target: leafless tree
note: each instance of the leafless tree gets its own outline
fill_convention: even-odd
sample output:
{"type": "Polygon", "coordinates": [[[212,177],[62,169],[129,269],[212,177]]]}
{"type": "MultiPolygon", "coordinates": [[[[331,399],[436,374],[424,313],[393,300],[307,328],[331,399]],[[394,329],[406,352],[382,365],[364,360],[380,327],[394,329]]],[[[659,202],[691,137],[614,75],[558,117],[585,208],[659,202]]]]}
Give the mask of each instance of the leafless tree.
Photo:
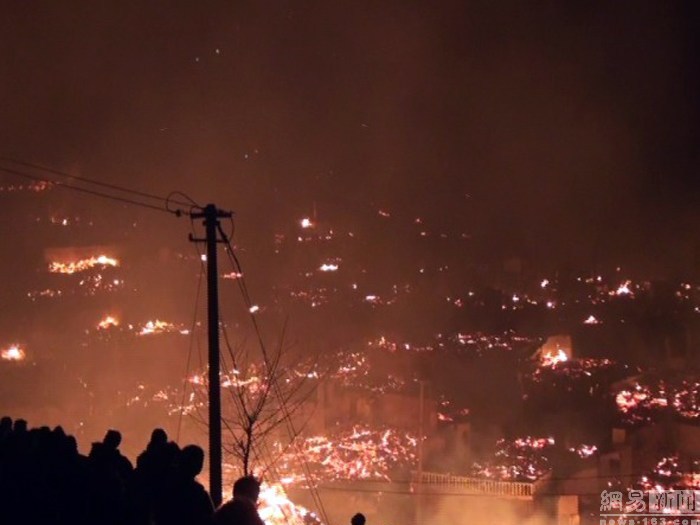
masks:
{"type": "Polygon", "coordinates": [[[229,435],[224,440],[224,450],[234,457],[244,475],[254,474],[259,475],[273,464],[276,458],[270,441],[288,445],[297,437],[308,421],[310,406],[307,402],[316,391],[318,374],[316,361],[300,359],[292,347],[284,346],[284,329],[280,342],[273,350],[266,349],[260,341],[261,352],[250,351],[249,345],[242,344],[233,349],[226,340],[231,374],[222,378],[222,387],[231,394],[223,399],[222,422],[229,435]]]}

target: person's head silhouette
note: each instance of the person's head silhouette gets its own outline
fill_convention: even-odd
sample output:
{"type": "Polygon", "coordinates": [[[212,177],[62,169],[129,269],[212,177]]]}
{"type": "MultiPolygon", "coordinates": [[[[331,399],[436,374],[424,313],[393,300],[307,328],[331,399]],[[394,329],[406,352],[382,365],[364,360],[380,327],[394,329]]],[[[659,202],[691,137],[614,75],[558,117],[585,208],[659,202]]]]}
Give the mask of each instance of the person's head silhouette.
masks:
{"type": "Polygon", "coordinates": [[[249,500],[254,503],[257,503],[260,491],[260,481],[252,475],[248,475],[240,478],[234,483],[233,490],[233,495],[234,499],[239,498],[244,498],[249,500]]]}
{"type": "Polygon", "coordinates": [[[204,453],[202,448],[196,445],[189,445],[184,447],[180,453],[180,468],[182,473],[188,478],[193,479],[201,472],[204,462],[204,453]]]}
{"type": "Polygon", "coordinates": [[[365,525],[366,520],[365,516],[361,513],[357,513],[351,517],[351,525],[365,525]]]}

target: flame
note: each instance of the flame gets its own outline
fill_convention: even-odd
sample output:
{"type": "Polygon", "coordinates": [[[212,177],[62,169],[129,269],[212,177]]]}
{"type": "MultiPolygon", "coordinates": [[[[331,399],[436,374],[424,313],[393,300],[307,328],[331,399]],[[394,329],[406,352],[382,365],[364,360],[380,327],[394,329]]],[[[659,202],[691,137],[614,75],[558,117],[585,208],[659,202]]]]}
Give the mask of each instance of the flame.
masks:
{"type": "Polygon", "coordinates": [[[560,347],[554,355],[550,350],[542,357],[542,366],[547,366],[554,367],[559,363],[568,361],[568,357],[566,353],[560,347]]]}
{"type": "Polygon", "coordinates": [[[319,268],[320,271],[325,272],[334,272],[338,270],[339,266],[338,264],[327,263],[323,263],[319,268]]]}
{"type": "Polygon", "coordinates": [[[315,515],[307,509],[292,502],[288,497],[282,485],[278,483],[272,484],[262,483],[259,499],[259,514],[264,523],[271,525],[303,525],[308,522],[309,518],[318,523],[321,521],[315,515]]]}
{"type": "Polygon", "coordinates": [[[119,321],[115,316],[107,315],[98,323],[97,328],[100,329],[106,329],[119,326],[119,321]]]}
{"type": "Polygon", "coordinates": [[[155,321],[148,321],[141,329],[138,334],[138,335],[142,336],[154,334],[169,333],[178,332],[183,335],[187,335],[191,332],[186,329],[181,329],[177,327],[172,323],[167,322],[156,319],[155,321]]]}
{"type": "Polygon", "coordinates": [[[584,320],[584,324],[592,325],[596,325],[601,323],[595,316],[591,314],[584,320]]]}
{"type": "Polygon", "coordinates": [[[20,361],[25,360],[26,354],[22,348],[18,344],[13,344],[7,348],[0,351],[0,356],[3,360],[10,361],[20,361]]]}
{"type": "Polygon", "coordinates": [[[72,274],[90,269],[96,266],[109,266],[116,267],[120,264],[118,260],[105,255],[99,255],[99,256],[66,263],[54,261],[49,264],[49,273],[72,274]]]}
{"type": "Polygon", "coordinates": [[[306,217],[300,220],[300,226],[304,229],[312,228],[315,224],[307,217],[306,217]]]}
{"type": "Polygon", "coordinates": [[[628,295],[632,295],[632,292],[630,288],[631,284],[632,284],[631,281],[627,280],[619,285],[617,289],[614,293],[615,295],[619,296],[628,295]]]}

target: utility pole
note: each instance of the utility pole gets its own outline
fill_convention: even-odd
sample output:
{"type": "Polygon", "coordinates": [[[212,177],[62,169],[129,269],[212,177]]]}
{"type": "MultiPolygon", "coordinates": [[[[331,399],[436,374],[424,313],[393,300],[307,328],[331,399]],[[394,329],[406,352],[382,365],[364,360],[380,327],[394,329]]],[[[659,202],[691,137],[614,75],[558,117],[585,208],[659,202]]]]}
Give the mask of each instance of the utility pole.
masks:
{"type": "Polygon", "coordinates": [[[208,321],[208,348],[209,426],[210,494],[215,507],[219,506],[222,501],[222,451],[221,418],[220,363],[219,330],[218,280],[217,259],[217,243],[224,241],[218,239],[219,218],[230,218],[233,214],[218,209],[214,204],[208,204],[201,212],[193,212],[189,215],[194,219],[202,218],[205,227],[206,235],[205,239],[197,239],[190,235],[190,242],[206,242],[207,282],[208,321]]]}

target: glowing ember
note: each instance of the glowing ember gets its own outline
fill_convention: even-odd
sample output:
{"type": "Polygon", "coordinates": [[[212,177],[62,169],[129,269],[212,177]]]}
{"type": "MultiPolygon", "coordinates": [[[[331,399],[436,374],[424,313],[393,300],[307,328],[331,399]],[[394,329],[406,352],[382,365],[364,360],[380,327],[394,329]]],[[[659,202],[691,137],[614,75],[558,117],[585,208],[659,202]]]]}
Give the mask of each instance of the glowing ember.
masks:
{"type": "Polygon", "coordinates": [[[535,438],[528,436],[511,440],[500,439],[497,443],[497,449],[494,458],[485,463],[474,463],[472,470],[472,475],[479,477],[504,481],[535,481],[551,470],[547,455],[556,443],[553,437],[535,438]]]}
{"type": "Polygon", "coordinates": [[[646,391],[642,390],[641,386],[637,385],[636,391],[632,392],[628,390],[621,390],[616,396],[616,403],[619,410],[625,413],[635,408],[648,399],[649,395],[646,391]]]}
{"type": "Polygon", "coordinates": [[[333,272],[337,271],[339,267],[338,264],[329,264],[325,263],[320,266],[319,270],[323,272],[333,272]]]}
{"type": "Polygon", "coordinates": [[[300,226],[304,229],[312,228],[315,224],[308,218],[306,217],[300,220],[300,226]]]}
{"type": "MultiPolygon", "coordinates": [[[[390,481],[393,473],[402,478],[415,466],[418,440],[415,436],[394,428],[374,429],[367,426],[354,426],[351,430],[337,431],[331,436],[320,435],[310,436],[303,439],[299,447],[301,453],[312,469],[317,480],[322,481],[347,480],[383,480],[390,481]]],[[[294,466],[298,460],[295,453],[289,452],[282,456],[280,464],[280,472],[284,474],[289,483],[304,483],[304,478],[294,466]]]]}
{"type": "Polygon", "coordinates": [[[591,325],[596,325],[601,323],[594,315],[590,315],[584,320],[584,324],[591,325]]]}
{"type": "Polygon", "coordinates": [[[668,383],[662,380],[652,381],[647,379],[642,383],[638,382],[628,388],[618,391],[615,396],[616,404],[624,422],[633,424],[649,422],[660,416],[663,412],[670,411],[677,416],[687,420],[696,420],[700,418],[700,380],[692,378],[680,381],[678,380],[668,383]]]}
{"type": "Polygon", "coordinates": [[[688,419],[696,419],[700,418],[700,382],[684,382],[676,390],[673,396],[672,406],[676,413],[682,417],[688,419]]]}
{"type": "MultiPolygon", "coordinates": [[[[695,513],[697,507],[693,503],[700,495],[700,477],[697,473],[697,461],[683,468],[681,458],[674,455],[660,459],[653,470],[639,478],[632,488],[641,491],[648,502],[652,499],[652,495],[656,496],[655,511],[659,513],[658,523],[670,524],[679,523],[684,520],[666,518],[665,516],[689,516],[695,513]],[[672,499],[670,504],[665,498],[669,491],[688,491],[688,498],[682,498],[672,499]]],[[[639,508],[630,501],[619,510],[626,512],[631,517],[639,514],[639,508]]],[[[652,510],[651,503],[648,509],[652,510]]]]}
{"type": "Polygon", "coordinates": [[[569,448],[569,451],[576,454],[581,458],[584,459],[588,458],[592,456],[598,452],[597,446],[593,445],[588,445],[582,444],[577,447],[573,447],[569,448]]]}
{"type": "Polygon", "coordinates": [[[49,266],[49,272],[53,273],[72,274],[90,269],[98,266],[102,267],[109,266],[115,267],[119,266],[119,260],[104,255],[99,256],[66,263],[58,262],[51,262],[49,266]]]}
{"type": "Polygon", "coordinates": [[[39,298],[53,298],[60,297],[64,294],[61,290],[47,289],[42,290],[27,292],[27,297],[34,301],[35,301],[39,298]]]}
{"type": "Polygon", "coordinates": [[[559,363],[568,361],[568,357],[566,353],[560,348],[559,348],[556,353],[548,352],[542,356],[542,366],[555,367],[559,363]]]}
{"type": "Polygon", "coordinates": [[[252,314],[253,314],[259,311],[260,309],[261,308],[257,305],[253,305],[249,308],[249,312],[252,314]]]}
{"type": "Polygon", "coordinates": [[[97,328],[102,330],[110,328],[119,326],[119,320],[113,316],[108,315],[104,318],[98,323],[97,328]]]}
{"type": "Polygon", "coordinates": [[[0,351],[0,356],[3,360],[10,361],[20,361],[24,360],[26,356],[25,352],[21,349],[19,345],[12,345],[7,348],[0,351]]]}

